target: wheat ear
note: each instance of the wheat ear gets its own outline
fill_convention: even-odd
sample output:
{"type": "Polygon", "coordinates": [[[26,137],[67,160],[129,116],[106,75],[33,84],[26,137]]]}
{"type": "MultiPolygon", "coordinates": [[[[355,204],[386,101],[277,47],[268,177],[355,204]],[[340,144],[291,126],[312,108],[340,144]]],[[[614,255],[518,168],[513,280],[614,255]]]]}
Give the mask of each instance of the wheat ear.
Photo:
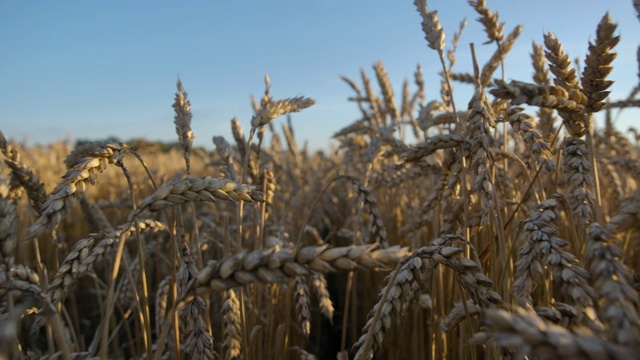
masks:
{"type": "Polygon", "coordinates": [[[70,211],[73,198],[83,193],[89,184],[95,184],[99,173],[103,172],[109,164],[114,164],[121,159],[127,146],[105,143],[91,143],[80,147],[71,153],[65,160],[68,170],[42,207],[40,217],[28,230],[28,238],[34,238],[55,229],[65,215],[70,211]]]}

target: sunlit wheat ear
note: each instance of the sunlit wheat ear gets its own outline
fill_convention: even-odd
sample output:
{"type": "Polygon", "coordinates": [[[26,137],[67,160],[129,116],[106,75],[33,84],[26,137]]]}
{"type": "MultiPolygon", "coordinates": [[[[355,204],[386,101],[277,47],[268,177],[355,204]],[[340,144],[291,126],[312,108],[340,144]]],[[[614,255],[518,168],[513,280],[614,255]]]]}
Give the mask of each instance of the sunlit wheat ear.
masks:
{"type": "Polygon", "coordinates": [[[137,209],[130,214],[129,219],[133,219],[146,211],[155,212],[159,211],[171,206],[179,205],[191,202],[215,202],[219,200],[223,200],[239,202],[264,202],[262,193],[256,190],[255,186],[242,184],[230,180],[222,179],[215,179],[208,177],[189,177],[184,179],[171,180],[160,187],[153,193],[143,200],[137,209]]]}
{"type": "MultiPolygon", "coordinates": [[[[531,57],[534,70],[533,79],[534,83],[545,86],[550,85],[549,72],[547,66],[547,61],[544,52],[544,47],[534,42],[532,44],[532,52],[531,57]]],[[[545,107],[543,107],[538,110],[538,116],[541,120],[537,123],[537,127],[544,139],[545,139],[555,133],[554,123],[556,119],[553,113],[553,110],[545,107]]]]}
{"type": "Polygon", "coordinates": [[[310,278],[311,285],[315,292],[317,296],[318,300],[318,305],[322,314],[333,324],[333,317],[334,311],[333,302],[331,301],[330,294],[328,290],[327,280],[323,274],[313,274],[310,278]]]}
{"type": "Polygon", "coordinates": [[[246,147],[247,140],[246,140],[239,120],[234,117],[231,121],[232,134],[241,159],[245,157],[246,147]]]}
{"type": "Polygon", "coordinates": [[[577,214],[583,225],[589,224],[593,219],[593,213],[594,199],[591,190],[594,184],[593,169],[589,160],[589,152],[585,141],[577,138],[569,137],[562,142],[563,162],[563,172],[570,187],[570,192],[569,200],[572,207],[572,211],[577,214]]]}
{"type": "MultiPolygon", "coordinates": [[[[5,162],[20,162],[20,152],[17,147],[10,143],[6,138],[0,130],[0,150],[6,158],[5,162]]],[[[10,178],[9,187],[9,193],[7,197],[10,200],[16,200],[22,197],[22,190],[19,183],[17,178],[12,174],[10,178]]]]}
{"type": "Polygon", "coordinates": [[[510,99],[513,105],[527,104],[536,106],[552,108],[565,113],[583,113],[585,106],[569,98],[567,91],[558,86],[545,86],[517,81],[512,81],[508,84],[501,80],[495,80],[496,88],[490,90],[491,94],[499,98],[510,99]]]}
{"type": "Polygon", "coordinates": [[[614,82],[606,79],[613,69],[611,65],[617,54],[610,51],[618,44],[620,37],[613,35],[618,25],[611,22],[608,12],[601,20],[597,27],[595,43],[590,43],[588,53],[585,62],[585,68],[582,75],[581,82],[583,91],[588,100],[586,105],[589,112],[596,112],[605,107],[604,101],[610,93],[607,90],[614,82]]]}
{"type": "Polygon", "coordinates": [[[364,69],[360,69],[361,78],[365,92],[364,102],[367,102],[370,108],[370,113],[366,114],[365,118],[369,120],[368,121],[370,126],[379,127],[383,126],[385,121],[383,112],[382,105],[383,100],[379,99],[376,95],[370,80],[366,73],[364,69]]]}
{"type": "Polygon", "coordinates": [[[477,1],[469,1],[469,3],[478,13],[481,17],[477,19],[484,27],[486,33],[488,37],[487,43],[494,42],[498,42],[502,41],[504,37],[503,32],[504,26],[504,22],[498,22],[499,14],[491,11],[490,9],[486,8],[486,0],[479,0],[477,1]]]}
{"type": "Polygon", "coordinates": [[[23,187],[26,191],[33,209],[39,215],[42,206],[47,198],[44,186],[36,174],[32,171],[23,163],[6,159],[5,162],[11,170],[12,178],[23,187]]]}
{"type": "Polygon", "coordinates": [[[383,97],[386,108],[386,112],[390,115],[392,119],[396,121],[399,116],[399,112],[395,102],[394,93],[392,85],[387,72],[382,61],[377,61],[374,66],[374,69],[383,97]]]}
{"type": "Polygon", "coordinates": [[[174,122],[179,141],[184,151],[184,157],[188,175],[190,172],[190,157],[192,145],[194,137],[191,127],[192,114],[191,111],[191,104],[187,99],[187,95],[180,80],[177,81],[177,91],[173,105],[172,105],[176,114],[174,118],[174,122]]]}
{"type": "Polygon", "coordinates": [[[490,310],[485,313],[487,326],[489,331],[476,333],[470,341],[472,345],[489,343],[494,341],[500,346],[514,353],[515,358],[560,359],[617,359],[621,360],[633,358],[637,355],[635,348],[625,348],[606,341],[586,328],[579,328],[572,331],[566,328],[543,320],[535,312],[518,307],[513,314],[501,309],[490,310]]]}
{"type": "Polygon", "coordinates": [[[225,360],[231,360],[240,359],[242,347],[241,313],[240,304],[234,290],[228,290],[223,292],[223,297],[224,301],[222,307],[223,336],[222,343],[222,351],[225,360]]]}
{"type": "MultiPolygon", "coordinates": [[[[576,76],[576,71],[571,65],[571,61],[568,54],[565,53],[561,43],[551,32],[544,35],[544,44],[546,48],[545,55],[549,63],[549,69],[553,73],[554,77],[553,81],[555,85],[560,87],[567,91],[567,99],[582,106],[586,105],[588,100],[581,89],[576,76]]],[[[551,106],[549,106],[558,109],[558,113],[562,118],[564,124],[571,135],[577,137],[581,137],[585,135],[588,122],[588,118],[582,110],[577,111],[561,109],[551,106]]]]}
{"type": "Polygon", "coordinates": [[[70,253],[61,264],[52,281],[48,289],[48,295],[52,304],[58,304],[66,295],[75,280],[78,269],[86,260],[89,255],[90,250],[95,240],[102,235],[97,234],[81,240],[76,243],[70,253]]]}
{"type": "Polygon", "coordinates": [[[212,260],[204,267],[191,290],[200,293],[225,290],[251,283],[274,283],[284,277],[309,276],[316,272],[325,274],[337,271],[372,270],[385,269],[395,265],[400,258],[406,256],[408,249],[397,246],[381,249],[378,244],[342,247],[314,246],[303,247],[296,251],[292,248],[285,248],[277,250],[273,247],[251,252],[241,251],[226,259],[218,261],[212,260]]]}
{"type": "Polygon", "coordinates": [[[275,198],[275,194],[277,186],[277,180],[272,169],[266,167],[262,169],[261,178],[262,188],[264,192],[265,208],[265,220],[267,220],[273,208],[275,198]]]}
{"type": "Polygon", "coordinates": [[[9,196],[10,200],[19,198],[19,192],[18,185],[25,189],[29,198],[31,205],[38,215],[46,199],[46,193],[43,185],[37,175],[20,160],[20,154],[18,150],[9,143],[2,132],[0,130],[0,149],[6,158],[5,162],[11,170],[10,187],[11,190],[9,196]]]}
{"type": "Polygon", "coordinates": [[[445,33],[441,25],[436,11],[429,11],[427,5],[426,0],[414,0],[414,4],[416,7],[422,18],[422,28],[429,47],[440,52],[444,50],[445,40],[445,33]]]}
{"type": "Polygon", "coordinates": [[[594,288],[600,296],[598,311],[602,320],[611,332],[609,339],[621,345],[637,347],[640,345],[640,323],[637,311],[640,301],[638,294],[632,287],[633,278],[631,270],[623,263],[624,257],[622,250],[613,242],[610,234],[597,223],[592,223],[588,233],[586,254],[590,264],[590,271],[593,277],[592,281],[594,288]]]}
{"type": "Polygon", "coordinates": [[[72,206],[72,199],[79,194],[83,193],[89,184],[95,184],[99,173],[103,172],[109,164],[114,164],[123,157],[125,150],[124,146],[108,143],[92,143],[80,147],[74,151],[65,159],[65,163],[69,169],[43,205],[40,218],[29,228],[29,238],[34,238],[55,229],[63,218],[70,210],[72,206]]]}
{"type": "Polygon", "coordinates": [[[295,97],[293,98],[274,101],[270,101],[261,107],[251,120],[251,127],[256,128],[267,124],[277,117],[281,115],[293,112],[297,112],[301,110],[309,107],[315,104],[315,100],[303,97],[295,97]]]}

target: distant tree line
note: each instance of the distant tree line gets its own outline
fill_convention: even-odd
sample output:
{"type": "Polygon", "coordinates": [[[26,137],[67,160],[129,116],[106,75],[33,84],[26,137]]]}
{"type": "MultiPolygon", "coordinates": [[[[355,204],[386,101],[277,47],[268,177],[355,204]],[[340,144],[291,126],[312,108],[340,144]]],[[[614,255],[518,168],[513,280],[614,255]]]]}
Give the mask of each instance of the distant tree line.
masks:
{"type": "MultiPolygon", "coordinates": [[[[177,141],[171,142],[156,141],[152,141],[144,139],[131,139],[127,141],[123,141],[116,136],[110,136],[103,139],[91,139],[93,140],[85,139],[80,139],[76,140],[76,146],[78,147],[87,144],[87,143],[98,142],[125,143],[130,146],[136,149],[143,149],[147,150],[151,149],[162,152],[167,152],[172,148],[181,146],[177,141]]],[[[201,146],[199,147],[195,147],[193,148],[206,152],[208,150],[201,146]]]]}

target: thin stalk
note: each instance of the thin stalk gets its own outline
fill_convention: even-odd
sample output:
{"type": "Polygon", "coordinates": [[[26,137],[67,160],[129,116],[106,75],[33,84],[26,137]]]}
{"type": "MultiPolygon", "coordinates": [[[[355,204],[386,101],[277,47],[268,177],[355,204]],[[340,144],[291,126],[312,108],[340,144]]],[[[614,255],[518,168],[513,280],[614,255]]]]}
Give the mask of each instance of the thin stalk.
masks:
{"type": "Polygon", "coordinates": [[[145,162],[137,151],[129,147],[126,148],[139,160],[139,161],[143,167],[148,177],[151,182],[154,189],[156,191],[158,187],[156,182],[148,167],[145,162]]]}
{"type": "MultiPolygon", "coordinates": [[[[145,335],[142,340],[147,356],[152,356],[152,352],[150,343],[151,339],[147,334],[151,335],[150,334],[150,326],[148,326],[148,318],[145,318],[143,307],[141,305],[142,300],[141,300],[138,292],[135,287],[135,281],[131,272],[130,266],[125,256],[123,263],[126,275],[129,282],[132,286],[132,290],[134,294],[135,301],[135,305],[138,311],[138,316],[142,329],[144,327],[145,335]]],[[[129,332],[128,325],[123,327],[129,332]]],[[[125,322],[125,319],[121,320],[125,322]]],[[[144,269],[144,266],[141,267],[144,269]]]]}
{"type": "MultiPolygon", "coordinates": [[[[135,227],[138,247],[138,258],[141,268],[140,277],[141,287],[140,302],[143,320],[143,324],[145,332],[146,342],[145,341],[147,355],[147,359],[150,359],[152,355],[152,344],[153,342],[152,337],[149,304],[148,286],[146,276],[146,271],[144,255],[144,239],[137,226],[135,227]]],[[[130,284],[135,285],[132,278],[130,284]]]]}
{"type": "MultiPolygon", "coordinates": [[[[176,274],[176,270],[181,263],[178,238],[181,234],[179,232],[180,226],[178,218],[178,211],[174,206],[173,213],[172,229],[170,238],[171,250],[171,259],[172,257],[170,268],[170,296],[173,303],[177,303],[178,295],[176,274]]],[[[174,333],[173,332],[174,340],[174,359],[179,360],[180,358],[180,339],[179,316],[177,309],[172,315],[172,322],[174,333]]]]}
{"type": "MultiPolygon", "coordinates": [[[[513,220],[515,216],[524,202],[535,182],[541,172],[543,165],[539,164],[537,168],[536,172],[532,180],[527,187],[520,200],[504,225],[503,229],[507,230],[506,229],[513,220]]],[[[554,138],[550,147],[553,148],[556,141],[563,126],[559,126],[554,138]]]]}
{"type": "Polygon", "coordinates": [[[350,300],[350,294],[352,289],[353,281],[353,272],[351,271],[348,276],[346,288],[345,302],[344,306],[342,324],[341,340],[341,344],[340,351],[346,351],[346,341],[348,325],[348,316],[350,300]]]}
{"type": "MultiPolygon", "coordinates": [[[[195,245],[196,249],[196,264],[199,271],[203,269],[203,256],[201,247],[195,207],[194,203],[190,203],[191,214],[192,222],[194,225],[192,235],[192,241],[195,245]]],[[[211,319],[208,315],[210,312],[210,297],[204,298],[205,306],[205,312],[206,316],[204,316],[206,327],[207,325],[207,330],[210,336],[213,336],[211,319]]]]}
{"type": "Polygon", "coordinates": [[[112,272],[109,281],[109,285],[106,300],[106,309],[103,316],[101,327],[101,339],[99,356],[103,359],[108,359],[109,327],[109,326],[115,300],[115,286],[120,266],[125,242],[124,234],[122,234],[118,240],[118,244],[115,255],[112,272]]]}
{"type": "MultiPolygon", "coordinates": [[[[140,233],[138,227],[135,227],[138,249],[138,258],[141,268],[140,280],[141,282],[141,292],[139,297],[137,293],[135,298],[139,301],[138,305],[142,314],[142,322],[145,332],[145,347],[148,359],[152,354],[152,338],[148,294],[148,290],[145,267],[144,256],[144,239],[140,233]]],[[[127,181],[132,209],[136,210],[136,199],[132,180],[127,168],[121,158],[116,163],[122,170],[127,181]]],[[[135,291],[135,283],[131,277],[130,283],[135,291]]],[[[128,265],[125,260],[125,266],[128,272],[128,265]]]]}
{"type": "Polygon", "coordinates": [[[595,194],[595,205],[593,210],[596,221],[601,224],[605,224],[602,204],[601,191],[599,182],[597,161],[596,158],[597,154],[592,135],[594,130],[592,125],[593,123],[593,114],[590,114],[588,122],[589,126],[586,133],[586,139],[587,147],[589,151],[589,160],[592,166],[593,172],[594,183],[592,192],[595,194]]]}

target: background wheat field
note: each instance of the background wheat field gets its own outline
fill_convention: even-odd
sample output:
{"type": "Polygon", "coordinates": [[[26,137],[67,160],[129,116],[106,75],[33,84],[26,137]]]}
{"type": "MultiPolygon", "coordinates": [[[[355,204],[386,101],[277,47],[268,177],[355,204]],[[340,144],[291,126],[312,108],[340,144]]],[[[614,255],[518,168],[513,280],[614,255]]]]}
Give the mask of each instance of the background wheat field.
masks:
{"type": "MultiPolygon", "coordinates": [[[[3,160],[0,175],[0,359],[512,359],[633,359],[640,353],[639,297],[640,245],[640,134],[634,129],[616,129],[613,119],[626,109],[640,107],[640,80],[625,98],[609,98],[619,36],[616,23],[605,13],[584,45],[584,62],[574,63],[552,31],[531,45],[531,79],[505,80],[504,61],[521,34],[522,26],[509,27],[485,1],[469,1],[484,31],[476,34],[477,44],[486,42],[496,50],[490,60],[467,69],[455,69],[457,44],[466,23],[446,37],[436,11],[421,0],[414,2],[428,48],[440,58],[439,75],[425,80],[422,68],[408,69],[413,78],[394,88],[382,61],[355,77],[343,79],[361,116],[334,134],[338,147],[315,153],[296,143],[294,114],[316,104],[311,97],[273,98],[269,76],[265,76],[265,92],[254,100],[252,119],[231,119],[232,138],[213,136],[214,152],[193,145],[192,114],[186,85],[178,80],[174,100],[176,144],[106,141],[24,147],[0,131],[3,160]],[[453,102],[454,84],[474,89],[467,103],[453,102]],[[440,88],[440,98],[426,98],[425,83],[440,88]],[[280,127],[272,120],[286,115],[280,127]]],[[[640,67],[624,70],[638,80],[640,67]]],[[[636,13],[640,15],[640,1],[632,0],[636,13]]]]}

